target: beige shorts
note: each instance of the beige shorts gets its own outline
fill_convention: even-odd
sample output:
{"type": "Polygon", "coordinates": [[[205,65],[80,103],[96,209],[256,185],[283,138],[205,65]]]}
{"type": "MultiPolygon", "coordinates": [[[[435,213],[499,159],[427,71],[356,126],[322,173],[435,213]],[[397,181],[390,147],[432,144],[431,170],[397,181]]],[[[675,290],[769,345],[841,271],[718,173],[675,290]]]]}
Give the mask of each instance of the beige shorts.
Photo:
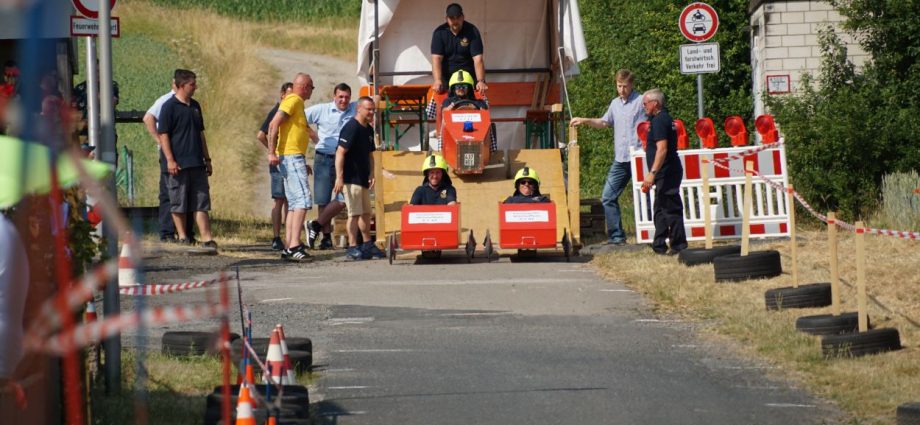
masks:
{"type": "Polygon", "coordinates": [[[370,190],[358,184],[345,184],[343,190],[348,216],[358,216],[372,213],[372,208],[369,195],[370,190]]]}

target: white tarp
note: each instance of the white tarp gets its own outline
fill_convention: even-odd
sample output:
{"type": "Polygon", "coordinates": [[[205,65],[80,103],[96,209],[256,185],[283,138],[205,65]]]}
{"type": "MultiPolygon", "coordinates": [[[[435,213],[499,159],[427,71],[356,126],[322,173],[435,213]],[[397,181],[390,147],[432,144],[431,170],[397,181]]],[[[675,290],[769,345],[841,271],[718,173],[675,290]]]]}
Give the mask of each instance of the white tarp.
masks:
{"type": "MultiPolygon", "coordinates": [[[[567,75],[578,75],[578,62],[588,57],[583,34],[577,0],[465,0],[459,2],[463,8],[465,18],[479,29],[483,39],[485,61],[488,82],[535,81],[538,73],[489,73],[488,70],[530,69],[552,69],[559,56],[558,46],[562,46],[563,69],[567,75]]],[[[391,72],[408,73],[412,75],[383,76],[377,80],[378,85],[431,84],[430,46],[433,29],[445,22],[446,8],[452,1],[434,2],[427,0],[377,0],[381,74],[391,72]]],[[[359,30],[357,62],[357,74],[362,85],[367,85],[375,28],[375,8],[373,0],[363,0],[359,30]]],[[[497,123],[498,141],[500,149],[520,149],[524,143],[524,126],[519,123],[497,123]]],[[[507,107],[492,109],[492,117],[523,117],[527,109],[507,107]]],[[[414,128],[399,141],[402,149],[418,150],[418,130],[414,128]]]]}

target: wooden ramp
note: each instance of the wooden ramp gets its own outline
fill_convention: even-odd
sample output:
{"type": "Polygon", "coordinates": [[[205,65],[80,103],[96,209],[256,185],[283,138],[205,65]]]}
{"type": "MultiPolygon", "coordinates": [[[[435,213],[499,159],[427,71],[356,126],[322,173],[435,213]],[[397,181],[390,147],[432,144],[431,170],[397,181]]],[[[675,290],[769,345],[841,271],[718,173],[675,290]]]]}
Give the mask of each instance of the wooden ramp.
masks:
{"type": "MultiPolygon", "coordinates": [[[[514,192],[513,175],[526,165],[537,171],[541,181],[540,189],[542,194],[547,195],[555,202],[557,211],[557,241],[561,241],[564,229],[570,228],[569,207],[565,187],[561,154],[558,149],[509,150],[512,178],[506,178],[505,166],[500,160],[502,152],[497,152],[492,162],[481,175],[456,176],[451,170],[450,176],[461,205],[461,244],[465,243],[471,229],[477,242],[480,246],[488,229],[497,250],[498,244],[498,204],[514,192]]],[[[377,183],[382,183],[383,199],[376,199],[378,209],[382,205],[385,212],[383,231],[388,235],[399,232],[401,224],[401,209],[409,200],[414,190],[424,182],[421,167],[425,152],[385,151],[380,153],[382,158],[382,170],[378,172],[377,183]]],[[[378,241],[385,239],[378,236],[378,241]]]]}

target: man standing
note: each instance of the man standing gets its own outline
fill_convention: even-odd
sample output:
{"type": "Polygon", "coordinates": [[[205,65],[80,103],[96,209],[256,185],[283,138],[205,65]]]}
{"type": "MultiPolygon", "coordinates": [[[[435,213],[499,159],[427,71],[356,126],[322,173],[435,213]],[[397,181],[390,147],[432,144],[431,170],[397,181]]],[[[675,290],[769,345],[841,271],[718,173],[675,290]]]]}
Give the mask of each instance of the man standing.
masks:
{"type": "Polygon", "coordinates": [[[204,247],[217,249],[217,245],[212,237],[209,222],[210,199],[208,178],[213,172],[211,160],[204,133],[203,117],[200,105],[192,98],[197,88],[196,75],[191,71],[179,69],[175,74],[176,94],[164,103],[158,118],[158,129],[162,159],[166,164],[168,174],[167,179],[172,217],[181,241],[192,242],[187,235],[184,221],[187,213],[193,211],[202,238],[204,247]]]}
{"type": "Polygon", "coordinates": [[[286,249],[282,251],[281,258],[297,261],[310,261],[311,257],[306,252],[306,247],[300,243],[301,232],[303,228],[306,211],[312,207],[312,197],[307,178],[311,168],[306,165],[305,157],[310,137],[310,132],[304,112],[304,101],[310,98],[314,87],[312,79],[308,74],[299,73],[294,77],[292,93],[282,100],[276,113],[269,125],[268,140],[268,158],[270,166],[280,165],[280,170],[284,179],[284,189],[288,204],[288,213],[286,223],[286,249]]]}
{"type": "MultiPolygon", "coordinates": [[[[271,196],[274,202],[271,214],[273,229],[272,249],[280,251],[287,247],[280,236],[281,224],[284,220],[286,213],[286,207],[287,203],[284,191],[284,180],[277,165],[269,166],[271,196]]],[[[257,138],[264,147],[268,150],[269,146],[267,135],[269,131],[269,124],[276,114],[282,99],[293,90],[293,83],[287,82],[281,85],[279,103],[275,104],[268,114],[257,134],[257,138]]]]}
{"type": "Polygon", "coordinates": [[[431,49],[433,84],[433,90],[438,93],[443,93],[447,88],[448,78],[455,72],[462,69],[475,76],[477,81],[475,86],[477,91],[484,94],[488,88],[485,81],[486,77],[483,56],[483,42],[478,28],[469,22],[465,22],[462,7],[456,3],[451,3],[446,10],[446,23],[439,26],[435,29],[432,36],[431,49]]]}
{"type": "Polygon", "coordinates": [[[641,189],[646,192],[654,183],[656,190],[653,218],[654,216],[655,231],[652,247],[655,253],[673,255],[688,247],[683,220],[684,209],[680,195],[680,188],[683,172],[677,151],[677,136],[673,121],[666,108],[664,95],[658,88],[644,92],[643,101],[644,109],[651,122],[647,138],[646,163],[650,164],[641,189]],[[670,252],[667,244],[666,239],[670,240],[670,252]]]}
{"type": "Polygon", "coordinates": [[[641,147],[635,127],[646,120],[641,101],[641,97],[634,89],[634,76],[629,70],[621,69],[616,72],[616,85],[618,96],[612,100],[605,114],[600,118],[573,118],[570,123],[575,127],[584,124],[594,128],[606,128],[613,127],[614,158],[608,171],[601,199],[604,208],[607,230],[608,244],[626,245],[626,236],[622,224],[620,207],[618,199],[631,179],[630,156],[630,147],[637,148],[641,147]]]}
{"type": "Polygon", "coordinates": [[[342,128],[356,115],[356,102],[350,102],[351,96],[351,89],[346,83],[340,83],[334,87],[332,102],[319,104],[307,108],[305,112],[308,124],[316,125],[319,139],[315,147],[314,164],[314,200],[318,207],[318,220],[308,222],[307,245],[312,249],[320,232],[324,235],[318,249],[324,250],[333,248],[331,220],[345,207],[344,198],[340,195],[332,199],[333,185],[336,177],[335,158],[339,138],[342,128]]]}
{"type": "Polygon", "coordinates": [[[371,124],[376,109],[375,103],[370,97],[364,96],[357,101],[355,116],[345,124],[340,134],[335,160],[336,178],[333,193],[344,193],[348,216],[347,227],[349,246],[346,254],[347,258],[354,260],[369,259],[373,257],[384,258],[385,254],[374,244],[370,237],[370,224],[371,206],[369,192],[374,186],[375,182],[373,171],[374,166],[373,153],[376,149],[374,142],[374,132],[371,124]],[[357,234],[360,229],[364,242],[362,246],[357,246],[357,234]]]}

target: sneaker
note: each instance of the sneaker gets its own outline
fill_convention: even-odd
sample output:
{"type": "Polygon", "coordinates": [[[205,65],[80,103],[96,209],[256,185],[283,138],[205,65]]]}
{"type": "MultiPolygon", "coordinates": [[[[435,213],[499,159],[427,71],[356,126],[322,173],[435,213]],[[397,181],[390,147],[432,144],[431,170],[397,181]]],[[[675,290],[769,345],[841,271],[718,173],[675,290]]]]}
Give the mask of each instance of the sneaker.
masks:
{"type": "Polygon", "coordinates": [[[377,247],[375,243],[370,241],[361,246],[361,249],[365,255],[368,259],[373,258],[386,258],[386,254],[381,250],[377,247]]]}
{"type": "Polygon", "coordinates": [[[178,242],[181,244],[193,246],[197,245],[197,241],[193,238],[187,238],[183,239],[180,239],[178,242]]]}
{"type": "Polygon", "coordinates": [[[627,244],[627,241],[624,239],[611,239],[607,241],[607,245],[623,246],[627,244]]]}
{"type": "Polygon", "coordinates": [[[291,251],[286,248],[282,248],[280,256],[282,260],[288,260],[291,254],[291,251]]]}
{"type": "Polygon", "coordinates": [[[365,258],[365,254],[361,250],[360,246],[354,246],[348,248],[346,252],[346,259],[356,261],[364,260],[369,258],[365,258]]]}
{"type": "Polygon", "coordinates": [[[284,245],[280,237],[275,237],[272,241],[271,246],[273,250],[279,251],[284,249],[284,245]]]}
{"type": "Polygon", "coordinates": [[[303,245],[301,245],[296,248],[290,251],[290,256],[289,254],[288,260],[292,261],[303,262],[307,262],[312,261],[312,257],[306,252],[306,247],[303,245]]]}
{"type": "Polygon", "coordinates": [[[319,224],[319,222],[315,220],[307,221],[307,246],[311,249],[316,246],[316,238],[319,237],[320,232],[323,230],[323,226],[319,224]]]}
{"type": "Polygon", "coordinates": [[[207,248],[217,249],[217,245],[215,241],[214,240],[210,240],[205,242],[202,244],[202,247],[207,248]]]}
{"type": "Polygon", "coordinates": [[[335,248],[331,237],[331,236],[326,235],[321,241],[319,247],[320,250],[331,250],[335,248]]]}

